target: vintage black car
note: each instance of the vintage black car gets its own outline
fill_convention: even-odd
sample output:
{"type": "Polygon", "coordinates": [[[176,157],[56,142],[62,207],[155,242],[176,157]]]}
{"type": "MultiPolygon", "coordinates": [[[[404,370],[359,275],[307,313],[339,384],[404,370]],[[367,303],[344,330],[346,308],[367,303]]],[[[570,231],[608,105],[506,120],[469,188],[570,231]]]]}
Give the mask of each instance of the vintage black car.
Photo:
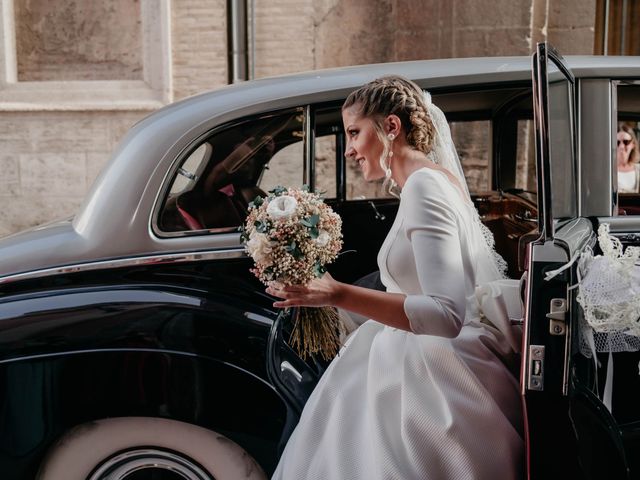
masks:
{"type": "Polygon", "coordinates": [[[345,157],[340,105],[350,91],[381,74],[401,74],[429,90],[450,121],[476,204],[515,280],[521,277],[524,304],[521,387],[526,416],[528,479],[640,478],[640,384],[636,353],[601,354],[600,367],[580,353],[577,333],[583,317],[575,298],[575,265],[548,281],[544,274],[563,265],[587,246],[597,249],[594,233],[603,222],[627,245],[640,245],[640,194],[618,195],[615,151],[616,123],[623,120],[637,127],[640,116],[640,57],[561,57],[542,43],[533,57],[434,60],[343,68],[247,82],[189,98],[161,109],[135,125],[124,138],[75,217],[42,226],[0,240],[0,478],[9,480],[204,479],[264,478],[271,473],[309,395],[326,365],[318,359],[303,361],[286,343],[295,311],[283,316],[249,270],[252,261],[243,251],[238,232],[250,201],[277,185],[308,186],[324,193],[326,200],[343,218],[344,252],[329,269],[337,279],[376,287],[376,253],[393,220],[398,202],[375,185],[365,186],[345,157]],[[601,401],[607,360],[616,363],[611,412],[601,401]]]}

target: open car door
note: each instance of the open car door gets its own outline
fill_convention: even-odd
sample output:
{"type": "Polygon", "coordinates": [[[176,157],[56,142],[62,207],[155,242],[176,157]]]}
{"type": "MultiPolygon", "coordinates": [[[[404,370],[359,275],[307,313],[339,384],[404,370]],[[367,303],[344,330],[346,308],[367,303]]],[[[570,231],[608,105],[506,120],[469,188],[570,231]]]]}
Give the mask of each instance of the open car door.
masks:
{"type": "Polygon", "coordinates": [[[628,478],[628,469],[620,430],[607,409],[599,399],[594,361],[581,355],[579,329],[583,320],[581,308],[576,299],[577,259],[584,250],[596,246],[593,222],[580,216],[577,158],[576,87],[573,75],[560,55],[545,43],[540,43],[533,58],[534,118],[536,129],[536,151],[540,237],[528,246],[527,261],[522,369],[521,383],[526,415],[527,470],[529,479],[567,478],[578,479],[605,478],[609,479],[628,478]]]}

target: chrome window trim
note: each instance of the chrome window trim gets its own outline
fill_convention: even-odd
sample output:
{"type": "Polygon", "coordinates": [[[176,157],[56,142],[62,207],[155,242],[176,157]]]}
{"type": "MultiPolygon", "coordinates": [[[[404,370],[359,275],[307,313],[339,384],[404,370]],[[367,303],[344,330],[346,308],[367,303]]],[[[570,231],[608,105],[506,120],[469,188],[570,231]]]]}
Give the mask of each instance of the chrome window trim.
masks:
{"type": "Polygon", "coordinates": [[[303,130],[304,134],[303,145],[308,136],[306,119],[308,114],[309,105],[303,105],[292,107],[234,120],[217,125],[200,135],[183,148],[175,157],[164,175],[161,186],[155,196],[149,219],[149,233],[152,239],[163,241],[168,238],[176,238],[223,233],[237,232],[239,227],[229,227],[194,230],[188,230],[176,232],[165,232],[159,228],[158,219],[161,212],[163,201],[169,193],[173,178],[190,153],[201,144],[203,139],[222,131],[250,121],[259,121],[292,112],[301,112],[305,114],[305,121],[303,121],[303,130]]]}
{"type": "Polygon", "coordinates": [[[63,274],[137,266],[180,263],[245,257],[247,255],[242,247],[236,248],[208,250],[203,251],[183,252],[165,254],[122,258],[64,265],[50,268],[36,270],[8,275],[0,278],[0,285],[18,281],[40,278],[63,274]]]}
{"type": "Polygon", "coordinates": [[[309,185],[310,191],[315,191],[315,172],[314,151],[315,147],[314,143],[315,139],[315,117],[312,115],[310,105],[306,105],[305,108],[303,124],[304,135],[303,142],[303,184],[309,185]]]}
{"type": "Polygon", "coordinates": [[[153,349],[155,348],[146,348],[142,347],[138,348],[126,347],[121,348],[113,347],[96,349],[98,348],[78,350],[70,350],[58,352],[41,353],[8,358],[0,359],[0,365],[5,364],[36,360],[64,357],[72,355],[99,353],[139,352],[162,353],[173,355],[180,355],[195,358],[199,357],[197,353],[183,351],[163,348],[153,349]]]}
{"type": "Polygon", "coordinates": [[[577,79],[574,85],[574,116],[575,114],[574,123],[575,138],[574,141],[574,174],[576,201],[576,213],[577,217],[582,217],[582,210],[583,206],[582,197],[582,156],[581,144],[582,136],[582,117],[581,119],[582,109],[581,101],[582,97],[582,86],[581,81],[577,79]]]}
{"type": "Polygon", "coordinates": [[[187,455],[183,453],[179,454],[159,448],[145,447],[136,447],[132,449],[119,452],[103,461],[87,480],[115,479],[122,479],[133,478],[131,474],[148,471],[152,469],[156,471],[161,470],[174,473],[187,480],[215,480],[213,476],[202,468],[187,455]]]}
{"type": "Polygon", "coordinates": [[[618,88],[621,83],[618,79],[610,82],[609,96],[610,94],[610,107],[609,128],[610,132],[609,139],[610,169],[609,194],[611,201],[609,211],[602,212],[612,216],[617,213],[619,201],[618,198],[618,180],[617,171],[618,171],[617,158],[618,100],[618,88]]]}

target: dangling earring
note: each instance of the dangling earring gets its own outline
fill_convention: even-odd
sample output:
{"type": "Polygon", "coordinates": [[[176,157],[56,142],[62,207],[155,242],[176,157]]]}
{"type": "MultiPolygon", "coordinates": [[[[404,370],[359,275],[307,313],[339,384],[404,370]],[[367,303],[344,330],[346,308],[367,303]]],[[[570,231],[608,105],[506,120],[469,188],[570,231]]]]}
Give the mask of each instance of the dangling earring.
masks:
{"type": "MultiPolygon", "coordinates": [[[[380,165],[385,173],[385,183],[389,181],[391,177],[390,161],[393,154],[392,150],[391,150],[390,146],[383,142],[383,148],[384,146],[383,152],[379,160],[380,165]]],[[[387,138],[391,143],[395,137],[392,133],[387,134],[387,138]]]]}
{"type": "MultiPolygon", "coordinates": [[[[394,192],[397,185],[395,181],[393,180],[390,165],[393,154],[392,145],[390,145],[388,151],[386,161],[384,162],[385,180],[384,185],[388,185],[388,191],[391,195],[396,196],[394,192]]],[[[395,138],[395,136],[392,132],[387,135],[388,140],[392,143],[395,138]]]]}

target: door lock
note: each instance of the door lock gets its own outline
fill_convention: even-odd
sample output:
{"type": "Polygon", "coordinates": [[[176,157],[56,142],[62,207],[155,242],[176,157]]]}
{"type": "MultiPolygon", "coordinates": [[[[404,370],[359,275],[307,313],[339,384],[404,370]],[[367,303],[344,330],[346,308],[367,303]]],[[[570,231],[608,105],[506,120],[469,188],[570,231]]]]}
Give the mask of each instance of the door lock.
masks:
{"type": "Polygon", "coordinates": [[[565,299],[559,298],[553,298],[550,303],[550,312],[546,314],[546,317],[550,319],[549,332],[552,335],[560,336],[566,334],[566,321],[567,303],[565,299]]]}
{"type": "Polygon", "coordinates": [[[530,345],[529,348],[528,376],[527,387],[529,390],[542,391],[544,390],[544,370],[545,350],[545,346],[541,345],[530,345]]]}

